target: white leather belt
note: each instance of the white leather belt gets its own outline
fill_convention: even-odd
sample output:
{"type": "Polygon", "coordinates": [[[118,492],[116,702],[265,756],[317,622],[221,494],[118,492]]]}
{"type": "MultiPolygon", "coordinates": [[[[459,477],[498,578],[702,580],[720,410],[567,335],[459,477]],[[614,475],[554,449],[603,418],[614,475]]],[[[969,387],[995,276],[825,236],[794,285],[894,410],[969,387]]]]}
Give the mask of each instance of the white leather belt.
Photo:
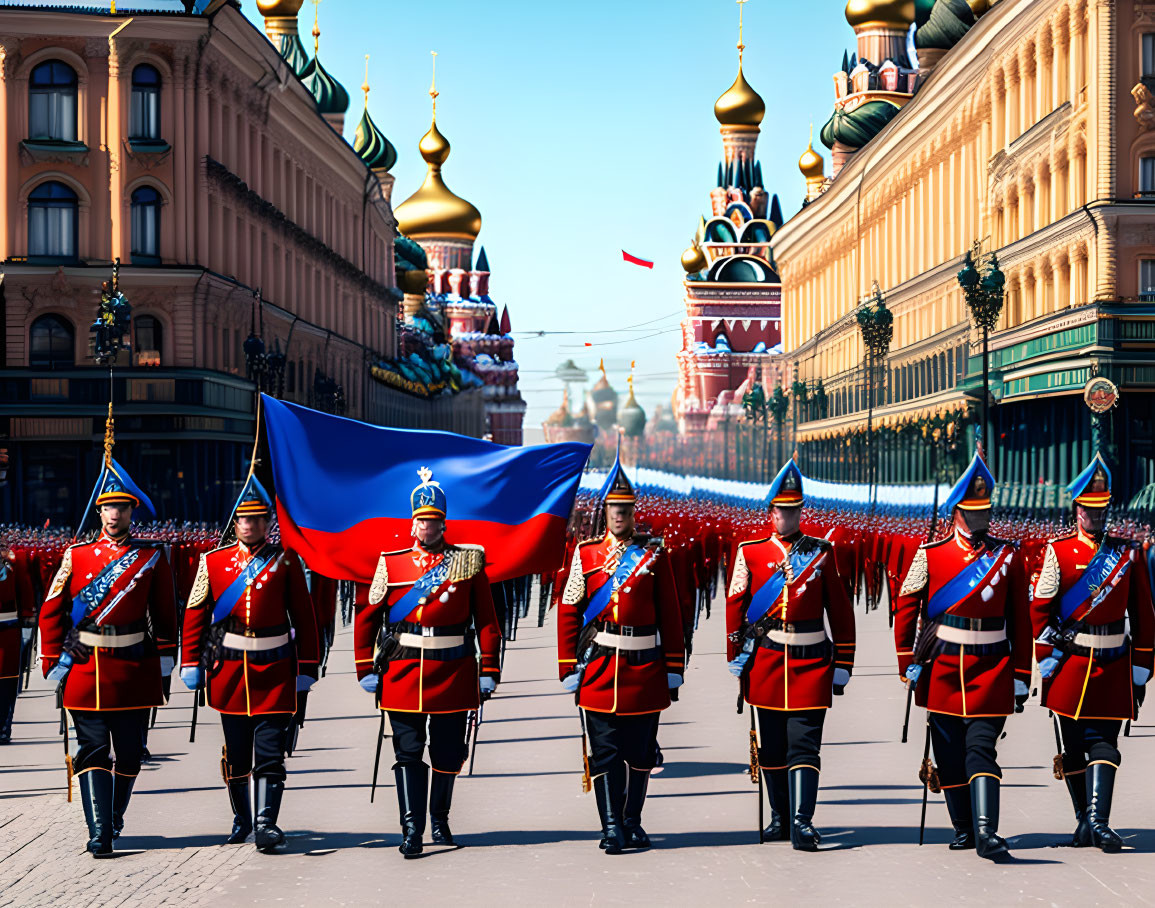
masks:
{"type": "Polygon", "coordinates": [[[1122,633],[1107,635],[1100,635],[1085,633],[1078,633],[1074,641],[1077,646],[1102,650],[1123,647],[1126,641],[1126,634],[1122,633]]]}
{"type": "Polygon", "coordinates": [[[436,650],[440,650],[463,646],[465,642],[465,635],[455,635],[435,636],[403,632],[397,636],[398,643],[403,647],[436,650]]]}
{"type": "Polygon", "coordinates": [[[225,648],[253,652],[272,650],[288,643],[290,639],[289,633],[266,637],[251,637],[227,632],[224,636],[222,643],[225,648]]]}
{"type": "Polygon", "coordinates": [[[79,642],[87,646],[97,648],[119,648],[132,646],[143,642],[145,638],[145,633],[141,632],[125,634],[115,634],[107,635],[81,630],[78,634],[79,642]]]}
{"type": "Polygon", "coordinates": [[[602,631],[597,633],[594,639],[595,645],[629,651],[638,651],[652,649],[658,646],[658,638],[656,634],[641,636],[629,636],[602,631]]]}
{"type": "Polygon", "coordinates": [[[940,625],[937,629],[937,638],[945,642],[963,645],[987,645],[1002,642],[1007,639],[1005,628],[990,630],[973,630],[940,625]]]}
{"type": "Polygon", "coordinates": [[[809,646],[823,643],[827,639],[826,632],[822,630],[807,632],[793,632],[776,629],[769,629],[766,635],[768,639],[777,644],[787,646],[809,646]]]}
{"type": "Polygon", "coordinates": [[[17,611],[11,611],[9,612],[0,612],[0,623],[15,621],[19,620],[19,615],[17,611]]]}

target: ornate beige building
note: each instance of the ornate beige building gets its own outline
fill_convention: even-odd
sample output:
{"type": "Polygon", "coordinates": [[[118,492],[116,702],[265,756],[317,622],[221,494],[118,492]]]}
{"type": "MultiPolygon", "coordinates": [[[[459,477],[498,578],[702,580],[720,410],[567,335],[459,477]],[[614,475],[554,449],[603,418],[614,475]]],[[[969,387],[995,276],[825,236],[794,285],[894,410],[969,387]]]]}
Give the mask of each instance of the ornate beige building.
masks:
{"type": "MultiPolygon", "coordinates": [[[[1011,504],[1026,508],[1059,504],[1058,490],[1091,455],[1091,421],[1080,395],[1089,377],[1104,374],[1121,388],[1121,407],[1113,413],[1113,442],[1123,485],[1130,493],[1153,480],[1152,393],[1155,385],[1155,209],[1155,97],[1155,4],[1123,0],[1002,0],[987,8],[986,0],[970,0],[971,16],[946,3],[851,0],[853,6],[879,6],[879,18],[919,20],[915,38],[921,70],[914,96],[882,124],[864,124],[868,141],[845,155],[833,181],[822,181],[810,157],[803,162],[809,202],[773,236],[773,249],[784,289],[784,350],[797,379],[808,387],[796,431],[805,468],[826,479],[863,479],[861,446],[866,417],[862,340],[854,313],[877,280],[894,315],[894,338],[874,416],[882,458],[880,481],[927,481],[927,453],[917,433],[900,427],[928,414],[973,414],[981,397],[981,340],[972,326],[957,275],[972,243],[995,253],[1007,279],[1005,308],[990,341],[993,394],[997,400],[993,444],[994,467],[1011,504]],[[943,31],[943,17],[953,9],[957,18],[943,31]]],[[[858,57],[870,60],[860,31],[858,57]]]]}

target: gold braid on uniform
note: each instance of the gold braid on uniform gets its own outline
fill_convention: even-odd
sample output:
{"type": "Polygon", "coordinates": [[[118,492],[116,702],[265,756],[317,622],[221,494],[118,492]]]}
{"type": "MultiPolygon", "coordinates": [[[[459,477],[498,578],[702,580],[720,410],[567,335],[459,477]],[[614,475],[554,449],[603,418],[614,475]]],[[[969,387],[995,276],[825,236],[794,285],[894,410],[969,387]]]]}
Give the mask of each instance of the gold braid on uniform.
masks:
{"type": "Polygon", "coordinates": [[[563,605],[575,605],[582,601],[586,594],[586,584],[581,562],[580,549],[574,551],[572,558],[570,571],[566,583],[561,600],[563,605]]]}
{"type": "Polygon", "coordinates": [[[210,588],[206,554],[201,554],[199,560],[198,567],[188,601],[187,607],[196,608],[200,606],[208,599],[210,588]]]}
{"type": "Polygon", "coordinates": [[[748,587],[749,583],[749,570],[747,565],[743,548],[739,547],[735,561],[734,570],[727,596],[732,597],[744,593],[748,587]]]}
{"type": "Polygon", "coordinates": [[[927,586],[929,577],[928,572],[928,566],[926,550],[921,546],[917,551],[900,590],[899,596],[907,596],[916,594],[927,586]]]}
{"type": "Polygon", "coordinates": [[[388,584],[387,558],[385,553],[382,553],[379,558],[368,596],[368,601],[370,605],[377,605],[385,598],[388,584]]]}
{"type": "Polygon", "coordinates": [[[476,575],[483,569],[485,561],[485,552],[483,547],[474,545],[458,545],[453,547],[448,554],[449,562],[449,582],[453,583],[469,579],[476,575]]]}
{"type": "Polygon", "coordinates": [[[1057,595],[1060,589],[1060,570],[1057,558],[1052,545],[1047,544],[1042,567],[1036,582],[1031,590],[1031,598],[1050,599],[1057,595]]]}
{"type": "Polygon", "coordinates": [[[53,598],[61,595],[71,574],[72,570],[71,548],[65,550],[62,562],[53,580],[48,596],[48,598],[53,598]]]}

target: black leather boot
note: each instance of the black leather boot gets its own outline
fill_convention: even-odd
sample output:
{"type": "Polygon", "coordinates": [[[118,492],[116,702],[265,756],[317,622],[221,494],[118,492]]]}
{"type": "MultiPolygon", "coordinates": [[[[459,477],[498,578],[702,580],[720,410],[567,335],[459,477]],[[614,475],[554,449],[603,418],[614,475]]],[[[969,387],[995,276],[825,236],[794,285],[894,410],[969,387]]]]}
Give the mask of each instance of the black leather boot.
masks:
{"type": "Polygon", "coordinates": [[[0,745],[10,744],[14,714],[19,688],[18,679],[2,679],[0,683],[0,745]]]}
{"type": "Polygon", "coordinates": [[[242,844],[253,830],[252,805],[250,791],[249,776],[240,778],[230,779],[227,783],[227,790],[230,803],[234,814],[231,833],[224,844],[242,844]]]}
{"type": "Polygon", "coordinates": [[[113,777],[111,771],[101,768],[84,771],[78,777],[82,803],[90,837],[86,849],[95,857],[105,856],[113,853],[112,801],[113,797],[113,777]]]}
{"type": "Polygon", "coordinates": [[[622,821],[623,829],[626,839],[626,847],[644,849],[651,847],[651,841],[641,825],[641,815],[647,793],[650,771],[636,769],[628,765],[627,780],[622,821]]]}
{"type": "Polygon", "coordinates": [[[950,850],[974,850],[975,844],[970,792],[967,785],[942,789],[954,831],[954,838],[948,846],[950,850]]]}
{"type": "Polygon", "coordinates": [[[114,774],[113,781],[112,816],[113,839],[119,838],[124,824],[124,815],[130,800],[136,777],[114,774]]]}
{"type": "Polygon", "coordinates": [[[809,767],[796,767],[788,771],[789,802],[792,817],[791,832],[791,839],[794,850],[817,851],[821,836],[811,823],[816,806],[819,780],[819,771],[809,767]]]}
{"type": "Polygon", "coordinates": [[[1123,843],[1121,838],[1109,825],[1113,791],[1117,767],[1104,763],[1093,763],[1087,767],[1086,787],[1088,808],[1087,817],[1092,844],[1107,853],[1119,852],[1122,848],[1123,843]]]}
{"type": "Polygon", "coordinates": [[[1009,859],[1009,851],[1006,841],[997,834],[999,822],[1000,804],[1000,780],[992,776],[980,775],[973,778],[970,782],[971,807],[975,830],[975,845],[978,856],[1000,862],[1009,859]]]}
{"type": "Polygon", "coordinates": [[[1069,844],[1073,847],[1088,847],[1093,844],[1090,826],[1088,822],[1088,799],[1086,770],[1070,775],[1064,775],[1064,781],[1071,799],[1077,824],[1075,831],[1069,844]]]}
{"type": "Polygon", "coordinates": [[[761,770],[771,811],[770,822],[764,831],[764,841],[790,841],[790,821],[786,819],[789,809],[789,796],[788,775],[785,769],[761,770]]]}
{"type": "Polygon", "coordinates": [[[625,763],[617,763],[614,767],[593,779],[593,786],[602,826],[602,837],[600,848],[610,855],[621,854],[626,841],[622,823],[622,814],[624,807],[625,763]]]}
{"type": "Polygon", "coordinates": [[[432,841],[436,844],[451,846],[456,845],[448,823],[456,774],[434,771],[432,775],[429,802],[429,813],[432,841]]]}
{"type": "Polygon", "coordinates": [[[428,766],[423,763],[415,764],[395,764],[394,768],[399,807],[401,829],[403,840],[399,848],[401,854],[407,858],[415,856],[423,852],[423,834],[425,830],[428,789],[428,766]]]}
{"type": "Polygon", "coordinates": [[[285,782],[264,776],[255,777],[256,797],[255,842],[258,851],[267,854],[274,853],[285,844],[285,837],[277,823],[285,782]]]}

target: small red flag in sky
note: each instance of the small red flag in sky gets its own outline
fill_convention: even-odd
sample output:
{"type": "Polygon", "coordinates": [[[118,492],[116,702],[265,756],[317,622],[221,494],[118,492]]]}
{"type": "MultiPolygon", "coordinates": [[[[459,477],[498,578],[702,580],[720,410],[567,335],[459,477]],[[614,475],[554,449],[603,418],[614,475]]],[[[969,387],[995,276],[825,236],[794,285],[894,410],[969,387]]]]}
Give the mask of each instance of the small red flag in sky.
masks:
{"type": "Polygon", "coordinates": [[[50,522],[50,518],[46,518],[44,525],[45,529],[49,527],[50,522]]]}
{"type": "Polygon", "coordinates": [[[623,261],[651,269],[653,268],[653,262],[632,255],[623,250],[622,251],[623,261]]]}

